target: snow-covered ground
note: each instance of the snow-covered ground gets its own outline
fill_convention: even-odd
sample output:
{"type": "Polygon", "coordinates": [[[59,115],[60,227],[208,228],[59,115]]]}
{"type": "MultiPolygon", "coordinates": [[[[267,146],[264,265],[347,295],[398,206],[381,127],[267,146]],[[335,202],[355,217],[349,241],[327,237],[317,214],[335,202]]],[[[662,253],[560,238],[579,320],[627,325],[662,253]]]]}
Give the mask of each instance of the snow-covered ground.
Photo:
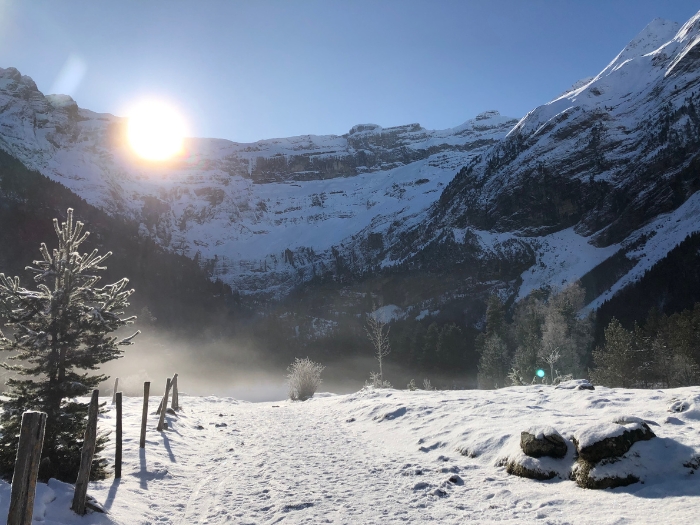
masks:
{"type": "MultiPolygon", "coordinates": [[[[697,523],[700,504],[700,473],[682,465],[700,453],[700,387],[669,390],[628,390],[597,387],[595,391],[533,386],[488,391],[430,391],[365,390],[349,395],[319,394],[308,402],[249,403],[225,398],[181,396],[182,409],[176,416],[168,415],[170,429],[162,434],[155,432],[155,415],[151,416],[146,451],[138,451],[141,398],[125,398],[125,427],[123,479],[91,483],[89,493],[107,509],[108,515],[90,514],[80,519],[69,510],[72,487],[54,481],[39,487],[34,522],[49,525],[99,524],[348,523],[548,523],[552,524],[697,523]],[[633,468],[643,481],[627,487],[597,491],[582,489],[568,479],[537,481],[508,475],[497,462],[519,442],[520,432],[536,425],[551,425],[567,439],[594,423],[608,423],[616,418],[637,416],[647,421],[658,438],[635,444],[629,453],[636,463],[633,468]],[[673,414],[667,410],[673,402],[687,410],[673,414]]],[[[0,516],[6,516],[9,499],[9,485],[0,484],[0,516]]],[[[112,407],[99,423],[102,431],[114,428],[114,411],[112,407]]],[[[565,474],[572,460],[570,454],[559,462],[565,474]]],[[[155,411],[157,398],[151,398],[151,412],[155,411]]]]}

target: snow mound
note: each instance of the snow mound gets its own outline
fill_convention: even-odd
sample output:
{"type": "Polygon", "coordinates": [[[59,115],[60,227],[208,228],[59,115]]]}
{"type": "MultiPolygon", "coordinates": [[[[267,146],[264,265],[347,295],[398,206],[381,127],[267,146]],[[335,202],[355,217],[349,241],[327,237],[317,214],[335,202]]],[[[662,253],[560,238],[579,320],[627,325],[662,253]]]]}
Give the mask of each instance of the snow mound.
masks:
{"type": "Polygon", "coordinates": [[[593,385],[586,379],[573,379],[575,380],[570,380],[559,383],[555,388],[559,389],[572,390],[594,390],[593,385]]]}

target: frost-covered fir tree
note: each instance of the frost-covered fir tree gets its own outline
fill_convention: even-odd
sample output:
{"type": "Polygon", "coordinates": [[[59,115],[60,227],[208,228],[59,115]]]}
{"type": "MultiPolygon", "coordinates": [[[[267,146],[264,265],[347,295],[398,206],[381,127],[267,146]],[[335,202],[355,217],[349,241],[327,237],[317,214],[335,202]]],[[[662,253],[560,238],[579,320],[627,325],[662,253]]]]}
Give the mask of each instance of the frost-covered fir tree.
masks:
{"type": "MultiPolygon", "coordinates": [[[[21,287],[18,276],[13,278],[0,274],[0,313],[12,334],[10,339],[0,332],[0,350],[14,352],[9,358],[18,364],[2,363],[11,374],[2,404],[0,444],[0,474],[9,478],[13,471],[22,413],[27,410],[40,410],[48,414],[40,470],[40,479],[52,477],[69,482],[76,480],[89,405],[75,398],[87,395],[107,377],[101,374],[90,375],[103,363],[118,358],[122,354],[121,345],[129,345],[136,334],[121,340],[108,334],[133,321],[135,317],[121,318],[132,290],[127,288],[127,278],[98,289],[96,272],[106,269],[101,265],[111,252],[99,256],[96,250],[81,255],[78,250],[90,233],[83,233],[83,223],[73,221],[73,209],[68,209],[66,221],[59,227],[58,220],[53,219],[59,247],[51,252],[43,242],[40,248],[42,258],[26,268],[35,274],[36,291],[21,287]]],[[[92,467],[92,479],[104,477],[106,462],[96,454],[92,467]]],[[[103,448],[106,436],[98,438],[97,452],[103,448]]]]}

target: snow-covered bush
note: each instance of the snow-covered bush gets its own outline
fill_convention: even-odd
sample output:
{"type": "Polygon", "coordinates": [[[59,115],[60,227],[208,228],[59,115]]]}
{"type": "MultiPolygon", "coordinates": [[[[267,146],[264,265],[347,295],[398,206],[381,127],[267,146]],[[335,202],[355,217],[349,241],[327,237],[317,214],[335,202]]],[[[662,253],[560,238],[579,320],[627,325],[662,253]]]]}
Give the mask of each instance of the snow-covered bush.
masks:
{"type": "Polygon", "coordinates": [[[290,400],[297,400],[304,401],[312,397],[322,382],[321,378],[321,374],[325,367],[312,361],[308,357],[303,359],[296,358],[294,362],[288,368],[287,382],[288,386],[288,392],[290,400]]]}
{"type": "Polygon", "coordinates": [[[383,380],[380,374],[375,372],[370,372],[370,379],[364,383],[366,387],[379,388],[393,388],[390,382],[386,380],[383,380]]]}

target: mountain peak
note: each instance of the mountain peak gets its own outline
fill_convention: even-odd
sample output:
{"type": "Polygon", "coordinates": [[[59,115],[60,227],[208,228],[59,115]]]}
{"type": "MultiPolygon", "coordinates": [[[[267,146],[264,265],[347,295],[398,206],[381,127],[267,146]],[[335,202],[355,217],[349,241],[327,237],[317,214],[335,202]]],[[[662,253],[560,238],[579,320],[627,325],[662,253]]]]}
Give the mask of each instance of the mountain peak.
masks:
{"type": "Polygon", "coordinates": [[[478,114],[475,118],[475,120],[479,121],[483,120],[487,120],[495,117],[499,117],[500,116],[500,112],[496,110],[488,110],[478,114]]]}
{"type": "Polygon", "coordinates": [[[615,58],[602,72],[600,76],[606,75],[620,67],[623,63],[654,51],[674,38],[680,27],[679,23],[659,18],[655,18],[639,33],[635,36],[615,58]]]}

